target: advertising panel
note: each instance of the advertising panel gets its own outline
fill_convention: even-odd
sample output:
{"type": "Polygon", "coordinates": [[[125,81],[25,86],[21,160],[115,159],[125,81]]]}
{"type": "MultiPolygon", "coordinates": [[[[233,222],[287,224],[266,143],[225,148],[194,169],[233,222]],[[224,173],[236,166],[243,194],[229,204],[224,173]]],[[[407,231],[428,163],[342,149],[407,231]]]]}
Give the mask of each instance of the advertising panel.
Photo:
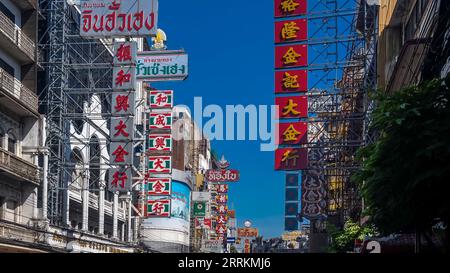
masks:
{"type": "Polygon", "coordinates": [[[80,0],[81,15],[80,22],[80,36],[93,38],[118,37],[135,37],[154,36],[157,30],[158,12],[158,0],[129,0],[125,1],[109,0],[80,0]]]}
{"type": "Polygon", "coordinates": [[[147,52],[139,52],[137,59],[137,79],[151,82],[154,81],[166,81],[183,80],[187,78],[188,74],[188,56],[185,52],[179,51],[149,51],[147,52]]]}

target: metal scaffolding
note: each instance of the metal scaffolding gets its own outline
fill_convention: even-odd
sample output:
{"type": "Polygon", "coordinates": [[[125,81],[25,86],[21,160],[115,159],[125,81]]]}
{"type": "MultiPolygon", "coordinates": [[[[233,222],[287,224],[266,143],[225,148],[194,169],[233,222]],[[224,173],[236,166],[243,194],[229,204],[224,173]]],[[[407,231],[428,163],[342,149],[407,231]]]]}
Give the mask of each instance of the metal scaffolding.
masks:
{"type": "Polygon", "coordinates": [[[309,150],[309,168],[303,172],[304,180],[318,181],[323,185],[325,206],[319,217],[313,217],[309,220],[322,222],[327,220],[341,226],[347,218],[358,218],[361,211],[361,203],[357,194],[357,187],[350,182],[350,177],[359,166],[355,159],[356,151],[371,142],[371,138],[368,129],[372,104],[368,96],[369,91],[375,88],[376,78],[376,68],[375,59],[377,28],[377,17],[378,7],[374,5],[368,5],[365,0],[319,0],[310,5],[307,16],[309,32],[308,48],[309,52],[309,64],[308,68],[309,84],[308,96],[309,100],[309,140],[307,146],[309,150]]]}
{"type": "MultiPolygon", "coordinates": [[[[108,152],[110,140],[109,131],[112,83],[113,39],[84,39],[79,35],[80,13],[77,5],[78,1],[62,0],[40,0],[39,37],[39,64],[41,68],[39,83],[39,90],[40,112],[47,116],[45,144],[49,151],[48,164],[48,195],[47,214],[51,224],[66,227],[69,223],[68,211],[69,197],[69,190],[84,191],[98,195],[102,195],[105,200],[112,201],[117,193],[109,193],[106,187],[108,178],[109,160],[108,152]],[[80,180],[86,181],[77,186],[80,180]]],[[[136,127],[136,136],[135,151],[141,151],[144,140],[144,127],[140,122],[136,127]]],[[[134,163],[139,177],[143,167],[142,158],[137,156],[134,163]]],[[[143,108],[145,95],[137,95],[138,99],[135,106],[143,108]]]]}

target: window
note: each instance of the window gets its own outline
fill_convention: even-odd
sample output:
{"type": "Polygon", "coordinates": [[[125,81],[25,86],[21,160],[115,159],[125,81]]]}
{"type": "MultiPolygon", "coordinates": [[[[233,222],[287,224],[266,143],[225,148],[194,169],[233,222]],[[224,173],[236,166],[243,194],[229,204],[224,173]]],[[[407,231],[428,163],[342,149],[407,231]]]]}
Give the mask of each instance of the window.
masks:
{"type": "Polygon", "coordinates": [[[12,222],[16,221],[16,211],[17,203],[14,201],[10,200],[6,200],[6,209],[4,213],[5,213],[4,218],[9,221],[13,221],[12,222]]]}
{"type": "Polygon", "coordinates": [[[0,68],[11,76],[14,77],[14,72],[15,74],[14,68],[8,64],[2,59],[0,57],[0,68]]]}
{"type": "Polygon", "coordinates": [[[10,20],[11,20],[12,23],[15,23],[15,16],[5,5],[0,2],[0,11],[10,20]]]}
{"type": "Polygon", "coordinates": [[[14,154],[16,153],[16,143],[17,143],[16,139],[12,136],[10,136],[8,140],[8,151],[14,154]]]}

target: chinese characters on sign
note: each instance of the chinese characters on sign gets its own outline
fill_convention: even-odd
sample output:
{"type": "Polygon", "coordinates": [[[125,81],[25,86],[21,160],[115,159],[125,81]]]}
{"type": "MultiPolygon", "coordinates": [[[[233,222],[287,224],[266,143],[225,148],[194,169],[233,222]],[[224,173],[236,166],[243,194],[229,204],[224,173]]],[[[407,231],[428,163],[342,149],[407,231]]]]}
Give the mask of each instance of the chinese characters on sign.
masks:
{"type": "Polygon", "coordinates": [[[279,110],[278,115],[280,119],[291,118],[308,118],[308,101],[307,96],[291,96],[289,97],[280,97],[276,98],[276,104],[279,110]]]}
{"type": "Polygon", "coordinates": [[[308,126],[306,122],[295,122],[291,123],[280,123],[279,126],[279,134],[277,140],[277,144],[282,144],[289,145],[287,144],[295,145],[307,143],[307,136],[308,126]]]}
{"type": "Polygon", "coordinates": [[[136,51],[137,46],[135,42],[127,41],[125,42],[118,42],[114,43],[113,91],[111,95],[110,141],[109,149],[110,163],[111,167],[109,171],[109,183],[108,187],[110,191],[126,192],[131,191],[132,185],[132,173],[131,166],[133,162],[134,118],[136,80],[135,73],[136,51]]]}
{"type": "Polygon", "coordinates": [[[147,215],[147,217],[169,217],[170,215],[170,207],[171,203],[170,199],[158,199],[156,200],[148,200],[147,215]]]}
{"type": "MultiPolygon", "coordinates": [[[[153,201],[155,200],[155,195],[164,195],[168,202],[171,203],[172,197],[171,199],[172,192],[170,191],[171,185],[172,162],[172,158],[171,154],[172,150],[172,123],[173,91],[169,90],[159,91],[161,90],[148,90],[148,104],[150,108],[150,113],[148,117],[149,121],[148,146],[149,157],[148,158],[148,176],[150,177],[150,181],[156,181],[153,185],[154,190],[148,192],[148,200],[153,201]],[[157,181],[165,181],[163,188],[161,185],[162,183],[157,184],[157,181]],[[151,176],[155,174],[160,177],[157,178],[151,176]]],[[[167,216],[163,215],[159,215],[159,217],[170,217],[170,212],[167,216]]]]}
{"type": "Polygon", "coordinates": [[[172,157],[170,156],[150,156],[149,159],[149,173],[152,174],[170,174],[172,171],[171,162],[172,164],[172,157]]]}
{"type": "Polygon", "coordinates": [[[150,134],[149,137],[149,151],[158,152],[171,152],[172,150],[172,136],[169,134],[150,134]]]}
{"type": "Polygon", "coordinates": [[[81,15],[80,22],[80,36],[85,37],[99,38],[106,37],[133,37],[154,36],[157,30],[158,12],[158,0],[129,0],[125,1],[109,0],[80,0],[81,15]]]}
{"type": "MultiPolygon", "coordinates": [[[[278,117],[281,122],[277,125],[278,131],[276,144],[282,147],[275,150],[275,170],[282,171],[293,171],[286,174],[285,197],[285,230],[298,230],[297,218],[299,206],[299,190],[298,179],[300,171],[308,169],[308,149],[301,146],[308,143],[308,100],[307,96],[278,96],[275,101],[278,111],[278,117]]],[[[307,12],[307,0],[275,0],[274,5],[276,22],[275,23],[275,94],[280,95],[294,93],[306,93],[308,89],[308,43],[308,20],[305,16],[307,12]],[[295,16],[304,18],[296,19],[288,19],[295,16]]]]}
{"type": "Polygon", "coordinates": [[[279,71],[275,72],[275,93],[286,93],[307,92],[307,70],[289,70],[287,71],[279,71]]]}
{"type": "Polygon", "coordinates": [[[307,0],[276,0],[274,1],[275,5],[275,17],[281,17],[294,16],[305,15],[307,11],[307,0]]]}
{"type": "Polygon", "coordinates": [[[151,196],[170,195],[171,193],[171,179],[169,178],[147,178],[146,180],[147,190],[147,194],[151,196]]]}
{"type": "Polygon", "coordinates": [[[275,23],[275,43],[298,42],[307,40],[308,36],[307,35],[307,19],[299,19],[297,20],[292,20],[280,21],[275,23]]]}
{"type": "Polygon", "coordinates": [[[308,65],[307,60],[308,62],[308,52],[307,45],[301,44],[303,45],[276,46],[275,51],[275,68],[279,69],[282,68],[286,68],[306,66],[308,65]]]}
{"type": "Polygon", "coordinates": [[[275,151],[275,170],[303,170],[307,168],[308,162],[308,156],[307,149],[303,148],[280,148],[275,151]]]}
{"type": "Polygon", "coordinates": [[[169,90],[165,91],[150,91],[150,102],[149,104],[151,109],[171,109],[173,106],[173,91],[169,90]]]}
{"type": "Polygon", "coordinates": [[[172,128],[172,112],[163,112],[165,113],[152,112],[151,114],[150,112],[149,123],[149,129],[154,129],[152,130],[159,129],[166,129],[168,130],[172,128]]]}

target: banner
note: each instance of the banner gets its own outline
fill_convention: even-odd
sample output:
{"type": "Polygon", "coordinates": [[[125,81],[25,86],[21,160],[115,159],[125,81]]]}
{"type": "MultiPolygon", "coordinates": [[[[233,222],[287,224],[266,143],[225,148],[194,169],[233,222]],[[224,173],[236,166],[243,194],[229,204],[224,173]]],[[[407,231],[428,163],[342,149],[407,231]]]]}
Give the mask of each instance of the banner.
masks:
{"type": "Polygon", "coordinates": [[[185,80],[188,75],[188,55],[182,51],[149,51],[147,52],[142,52],[138,53],[137,62],[137,79],[147,81],[164,81],[185,80]]]}
{"type": "Polygon", "coordinates": [[[156,35],[158,18],[158,0],[129,0],[125,1],[109,0],[81,0],[80,3],[81,16],[80,21],[80,36],[92,38],[119,37],[137,37],[152,36],[156,35]]]}

